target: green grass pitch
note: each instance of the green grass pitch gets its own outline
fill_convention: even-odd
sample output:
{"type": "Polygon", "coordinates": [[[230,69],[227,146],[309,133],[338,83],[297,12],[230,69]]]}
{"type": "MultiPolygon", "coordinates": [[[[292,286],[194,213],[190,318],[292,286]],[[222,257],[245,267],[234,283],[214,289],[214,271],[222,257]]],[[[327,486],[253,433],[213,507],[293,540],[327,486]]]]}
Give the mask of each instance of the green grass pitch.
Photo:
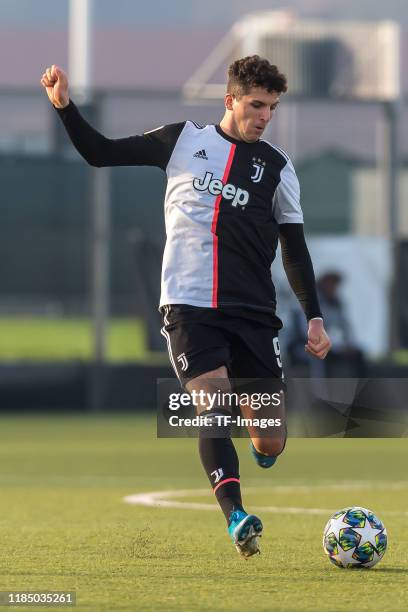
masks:
{"type": "Polygon", "coordinates": [[[407,439],[289,439],[285,453],[271,470],[260,470],[249,456],[247,440],[237,440],[244,497],[248,510],[257,510],[265,526],[261,555],[246,561],[239,557],[227,535],[221,512],[183,507],[187,503],[214,504],[211,496],[199,491],[209,488],[198,459],[195,440],[156,439],[154,419],[150,416],[74,416],[0,417],[1,537],[0,541],[1,579],[0,590],[76,590],[78,610],[269,610],[392,611],[408,609],[408,513],[408,484],[406,478],[407,439]],[[364,505],[375,511],[386,524],[390,543],[384,559],[373,570],[340,570],[333,566],[322,552],[321,537],[329,513],[347,505],[364,505]],[[192,492],[177,500],[182,504],[179,508],[137,506],[123,503],[124,496],[143,492],[188,490],[192,492]],[[298,512],[300,508],[313,509],[315,513],[298,512]]]}
{"type": "MultiPolygon", "coordinates": [[[[2,316],[0,320],[0,361],[28,360],[33,361],[53,361],[76,360],[87,361],[92,358],[92,319],[61,317],[46,317],[2,316]]],[[[157,355],[150,354],[145,346],[147,341],[145,327],[142,320],[137,318],[112,318],[108,321],[106,338],[107,352],[107,360],[112,362],[119,361],[153,361],[157,355]]],[[[165,342],[162,349],[165,351],[165,342]]]]}

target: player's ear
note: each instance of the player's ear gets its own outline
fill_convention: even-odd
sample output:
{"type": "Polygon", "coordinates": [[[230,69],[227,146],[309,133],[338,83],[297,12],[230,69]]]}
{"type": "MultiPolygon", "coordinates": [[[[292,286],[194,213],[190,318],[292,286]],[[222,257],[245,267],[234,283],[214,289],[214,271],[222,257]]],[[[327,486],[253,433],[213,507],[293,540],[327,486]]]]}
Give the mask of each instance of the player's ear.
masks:
{"type": "Polygon", "coordinates": [[[233,110],[233,102],[234,98],[232,94],[230,93],[226,93],[225,98],[225,108],[228,110],[233,110]]]}

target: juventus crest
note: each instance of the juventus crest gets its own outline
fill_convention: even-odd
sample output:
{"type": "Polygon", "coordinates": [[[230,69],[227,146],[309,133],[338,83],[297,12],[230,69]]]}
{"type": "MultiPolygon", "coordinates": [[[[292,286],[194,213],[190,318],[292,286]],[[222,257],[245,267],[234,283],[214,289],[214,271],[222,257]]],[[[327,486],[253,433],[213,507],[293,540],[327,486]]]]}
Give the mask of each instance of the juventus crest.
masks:
{"type": "Polygon", "coordinates": [[[258,183],[261,181],[264,171],[266,163],[259,158],[252,157],[252,164],[254,171],[251,175],[251,179],[253,183],[258,183]]]}
{"type": "Polygon", "coordinates": [[[177,356],[177,360],[180,364],[181,365],[181,369],[183,372],[187,370],[188,368],[188,361],[186,356],[184,352],[177,356]]]}
{"type": "Polygon", "coordinates": [[[214,476],[214,484],[217,484],[221,479],[224,474],[222,468],[219,468],[211,472],[211,476],[214,476]]]}

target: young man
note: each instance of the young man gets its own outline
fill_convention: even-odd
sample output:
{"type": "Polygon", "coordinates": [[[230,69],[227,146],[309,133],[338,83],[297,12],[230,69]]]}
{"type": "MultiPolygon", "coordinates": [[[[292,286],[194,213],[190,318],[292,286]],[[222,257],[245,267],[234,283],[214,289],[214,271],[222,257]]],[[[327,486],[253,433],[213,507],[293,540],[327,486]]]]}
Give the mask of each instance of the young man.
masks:
{"type": "MultiPolygon", "coordinates": [[[[84,120],[69,97],[67,75],[54,65],[46,70],[41,80],[50,100],[56,108],[74,145],[87,162],[94,166],[141,165],[158,166],[166,172],[168,180],[165,202],[167,240],[164,251],[160,307],[165,321],[162,332],[167,341],[171,363],[182,385],[190,392],[213,394],[232,391],[232,380],[251,379],[259,382],[259,388],[272,379],[283,387],[278,335],[281,324],[275,313],[275,294],[270,268],[280,239],[284,265],[290,283],[303,308],[308,321],[307,352],[323,360],[331,346],[324,328],[316,292],[313,268],[303,234],[303,222],[298,181],[291,161],[285,153],[260,138],[286,90],[286,78],[267,60],[252,56],[235,61],[229,68],[224,116],[219,125],[200,126],[191,121],[164,126],[143,135],[114,140],[105,138],[84,120]]],[[[240,554],[246,558],[259,551],[258,539],[263,529],[260,518],[245,512],[241,499],[238,458],[227,426],[216,436],[208,435],[211,426],[226,414],[226,406],[209,406],[203,401],[196,409],[210,419],[200,432],[199,451],[203,465],[228,524],[228,530],[240,554]]],[[[286,428],[262,430],[255,424],[249,427],[252,455],[261,467],[271,467],[285,446],[286,428]]],[[[241,400],[240,409],[244,417],[254,416],[251,402],[241,400]]]]}

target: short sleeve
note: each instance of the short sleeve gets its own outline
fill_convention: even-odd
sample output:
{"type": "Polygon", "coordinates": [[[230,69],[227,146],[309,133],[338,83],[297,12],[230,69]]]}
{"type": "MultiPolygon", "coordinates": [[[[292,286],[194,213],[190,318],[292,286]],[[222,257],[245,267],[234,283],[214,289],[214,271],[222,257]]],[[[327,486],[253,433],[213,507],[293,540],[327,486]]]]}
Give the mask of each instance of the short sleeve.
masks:
{"type": "Polygon", "coordinates": [[[146,144],[149,145],[152,159],[155,163],[152,164],[160,167],[165,170],[178,139],[184,127],[186,122],[174,124],[165,125],[146,132],[141,137],[146,144]]]}
{"type": "Polygon", "coordinates": [[[303,223],[303,215],[300,203],[300,188],[298,179],[292,163],[289,158],[280,173],[280,181],[276,189],[273,199],[272,206],[272,210],[274,217],[279,224],[292,223],[303,223]]]}

